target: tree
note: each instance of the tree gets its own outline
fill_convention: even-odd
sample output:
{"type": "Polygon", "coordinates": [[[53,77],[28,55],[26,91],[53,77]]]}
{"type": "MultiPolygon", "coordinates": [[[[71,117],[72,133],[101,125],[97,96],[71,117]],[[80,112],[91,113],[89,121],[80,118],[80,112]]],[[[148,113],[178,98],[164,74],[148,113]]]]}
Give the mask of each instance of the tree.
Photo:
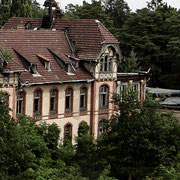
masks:
{"type": "Polygon", "coordinates": [[[130,54],[130,57],[126,58],[123,58],[123,59],[119,66],[118,70],[119,72],[132,73],[136,72],[140,70],[139,63],[136,57],[136,53],[132,50],[130,54]]]}
{"type": "Polygon", "coordinates": [[[10,2],[11,4],[10,0],[4,0],[0,1],[0,29],[8,19],[10,16],[10,2]]]}
{"type": "Polygon", "coordinates": [[[45,15],[46,14],[48,10],[46,8],[44,9],[41,8],[39,3],[35,0],[33,0],[32,5],[32,17],[35,18],[42,18],[44,14],[45,15]]]}
{"type": "Polygon", "coordinates": [[[136,93],[132,92],[126,96],[122,98],[116,94],[114,97],[114,102],[119,108],[118,112],[114,114],[109,123],[106,133],[102,135],[101,148],[102,152],[107,159],[110,164],[111,170],[111,175],[119,179],[136,178],[142,178],[146,176],[154,177],[156,170],[161,164],[165,166],[171,166],[177,162],[177,155],[179,151],[180,145],[180,127],[176,119],[171,116],[173,115],[167,114],[166,116],[162,116],[157,110],[158,106],[157,102],[155,102],[149,97],[141,104],[137,98],[136,93]]]}
{"type": "Polygon", "coordinates": [[[91,4],[85,1],[83,1],[83,5],[82,6],[69,4],[66,8],[65,16],[63,17],[71,19],[77,18],[80,19],[96,19],[102,22],[108,29],[112,31],[113,29],[112,23],[113,23],[109,16],[107,15],[102,6],[102,5],[101,1],[98,1],[92,0],[92,2],[91,4]]]}
{"type": "Polygon", "coordinates": [[[113,19],[113,25],[114,27],[119,29],[120,28],[121,28],[123,24],[124,24],[130,13],[130,9],[127,3],[123,0],[104,0],[103,2],[105,11],[110,17],[112,21],[113,19]]]}
{"type": "Polygon", "coordinates": [[[162,7],[166,4],[162,1],[164,0],[151,0],[151,2],[147,2],[147,7],[152,10],[155,10],[160,7],[162,7]]]}
{"type": "Polygon", "coordinates": [[[32,0],[12,0],[12,3],[10,12],[10,16],[21,17],[32,17],[32,0]]]}
{"type": "Polygon", "coordinates": [[[179,60],[178,52],[179,52],[178,48],[179,28],[178,21],[179,23],[179,14],[177,10],[166,5],[163,5],[152,11],[152,10],[146,8],[139,10],[135,13],[131,13],[130,17],[126,21],[122,28],[120,29],[119,33],[118,38],[121,43],[121,47],[123,54],[126,58],[130,53],[132,48],[137,53],[137,57],[143,70],[147,70],[147,69],[151,68],[152,72],[151,84],[150,85],[155,87],[174,88],[178,88],[179,86],[178,76],[178,72],[174,73],[172,65],[174,62],[174,58],[179,60]],[[172,75],[171,80],[175,79],[174,81],[170,81],[170,80],[167,76],[172,75]],[[177,29],[177,33],[173,30],[177,29]],[[173,57],[171,56],[173,52],[173,57]]]}

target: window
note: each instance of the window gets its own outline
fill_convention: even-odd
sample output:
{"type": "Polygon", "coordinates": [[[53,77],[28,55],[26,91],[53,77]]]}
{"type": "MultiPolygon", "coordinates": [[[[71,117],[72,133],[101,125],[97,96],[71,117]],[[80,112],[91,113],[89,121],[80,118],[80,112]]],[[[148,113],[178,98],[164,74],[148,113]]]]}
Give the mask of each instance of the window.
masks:
{"type": "Polygon", "coordinates": [[[132,90],[136,92],[138,92],[138,84],[133,84],[132,86],[132,90]]]}
{"type": "Polygon", "coordinates": [[[68,142],[72,142],[72,128],[71,124],[67,124],[64,128],[64,144],[67,144],[68,142]]]}
{"type": "Polygon", "coordinates": [[[41,90],[36,90],[34,93],[34,116],[41,116],[41,112],[42,102],[42,94],[41,90]]]}
{"type": "Polygon", "coordinates": [[[103,57],[100,61],[100,72],[104,71],[103,70],[103,65],[104,61],[103,63],[103,57]]]}
{"type": "Polygon", "coordinates": [[[65,100],[65,112],[68,113],[72,112],[72,96],[73,90],[71,88],[67,88],[69,89],[66,89],[65,100]]]}
{"type": "Polygon", "coordinates": [[[104,61],[104,70],[105,72],[108,71],[108,56],[106,54],[104,61]]]}
{"type": "Polygon", "coordinates": [[[17,114],[25,114],[24,110],[25,106],[25,92],[24,91],[20,91],[19,93],[18,91],[17,98],[17,109],[16,110],[17,114]]]}
{"type": "Polygon", "coordinates": [[[87,89],[88,88],[85,87],[81,88],[80,93],[80,111],[86,111],[87,109],[87,89]]]}
{"type": "Polygon", "coordinates": [[[122,99],[125,95],[127,95],[127,90],[128,92],[127,85],[128,84],[122,84],[120,87],[120,95],[122,99]]]}
{"type": "Polygon", "coordinates": [[[57,105],[58,97],[57,99],[58,93],[57,89],[54,89],[50,91],[50,113],[51,115],[56,114],[57,114],[57,105]]]}
{"type": "Polygon", "coordinates": [[[100,87],[100,97],[99,95],[100,101],[100,109],[107,109],[108,107],[108,92],[109,90],[107,86],[105,85],[104,85],[100,87]]]}
{"type": "Polygon", "coordinates": [[[99,135],[103,134],[106,130],[107,122],[106,124],[105,119],[103,119],[99,121],[98,128],[98,135],[99,135]]]}
{"type": "Polygon", "coordinates": [[[113,59],[115,55],[115,50],[113,48],[109,47],[108,47],[105,52],[106,53],[102,54],[100,61],[99,70],[101,72],[112,72],[113,70],[113,59]]]}
{"type": "Polygon", "coordinates": [[[112,71],[112,58],[109,58],[108,64],[109,63],[108,65],[109,69],[109,71],[112,71]]]}

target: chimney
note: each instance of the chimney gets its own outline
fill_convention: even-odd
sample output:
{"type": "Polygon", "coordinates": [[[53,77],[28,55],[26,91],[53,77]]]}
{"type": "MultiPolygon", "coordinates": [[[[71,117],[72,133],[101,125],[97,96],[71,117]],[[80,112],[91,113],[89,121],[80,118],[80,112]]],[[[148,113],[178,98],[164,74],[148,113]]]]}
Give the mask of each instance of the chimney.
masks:
{"type": "Polygon", "coordinates": [[[56,22],[63,18],[64,14],[62,10],[58,7],[56,7],[55,14],[55,18],[56,22]]]}
{"type": "Polygon", "coordinates": [[[45,0],[44,5],[44,6],[48,8],[48,17],[47,15],[43,17],[42,28],[51,28],[51,26],[53,18],[52,8],[55,7],[57,7],[57,4],[55,0],[45,0]]]}

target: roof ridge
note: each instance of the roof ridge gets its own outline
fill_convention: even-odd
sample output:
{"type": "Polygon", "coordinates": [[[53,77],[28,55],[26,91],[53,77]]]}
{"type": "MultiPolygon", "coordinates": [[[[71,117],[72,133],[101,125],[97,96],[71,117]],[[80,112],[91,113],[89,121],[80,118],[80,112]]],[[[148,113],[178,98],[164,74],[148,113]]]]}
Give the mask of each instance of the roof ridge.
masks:
{"type": "Polygon", "coordinates": [[[101,23],[101,21],[98,20],[98,21],[95,22],[98,24],[99,30],[104,39],[105,40],[104,36],[100,28],[102,27],[103,29],[106,30],[107,33],[111,36],[111,38],[113,38],[115,41],[118,42],[118,40],[112,35],[112,33],[101,23]],[[102,26],[100,27],[100,26],[102,26]]]}

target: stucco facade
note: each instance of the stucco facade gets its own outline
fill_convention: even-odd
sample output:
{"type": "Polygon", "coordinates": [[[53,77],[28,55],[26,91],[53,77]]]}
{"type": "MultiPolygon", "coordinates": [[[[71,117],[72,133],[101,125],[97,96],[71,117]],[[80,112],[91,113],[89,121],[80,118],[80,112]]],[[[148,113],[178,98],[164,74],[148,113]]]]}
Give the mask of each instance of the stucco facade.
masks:
{"type": "MultiPolygon", "coordinates": [[[[136,84],[135,90],[139,92],[139,99],[142,100],[145,98],[145,91],[146,79],[144,75],[138,73],[134,74],[119,74],[117,71],[118,64],[121,64],[121,55],[119,43],[115,37],[104,27],[102,23],[97,20],[82,20],[78,19],[72,20],[57,18],[53,21],[50,28],[43,27],[42,19],[22,18],[12,17],[3,27],[0,33],[0,47],[5,51],[0,52],[0,78],[1,90],[8,95],[8,104],[11,109],[10,114],[16,121],[18,114],[23,114],[38,120],[38,123],[45,122],[51,124],[56,123],[61,130],[60,136],[62,140],[66,137],[67,133],[71,134],[71,139],[74,144],[74,139],[78,134],[78,130],[80,123],[85,122],[90,126],[91,133],[96,137],[103,132],[102,119],[109,119],[114,111],[114,106],[111,102],[112,95],[115,93],[121,93],[121,86],[127,84],[132,83],[136,84]],[[7,50],[11,54],[11,58],[8,62],[2,53],[7,50]],[[21,24],[21,29],[18,28],[21,24]]],[[[56,17],[59,17],[57,10],[56,17]]]]}

